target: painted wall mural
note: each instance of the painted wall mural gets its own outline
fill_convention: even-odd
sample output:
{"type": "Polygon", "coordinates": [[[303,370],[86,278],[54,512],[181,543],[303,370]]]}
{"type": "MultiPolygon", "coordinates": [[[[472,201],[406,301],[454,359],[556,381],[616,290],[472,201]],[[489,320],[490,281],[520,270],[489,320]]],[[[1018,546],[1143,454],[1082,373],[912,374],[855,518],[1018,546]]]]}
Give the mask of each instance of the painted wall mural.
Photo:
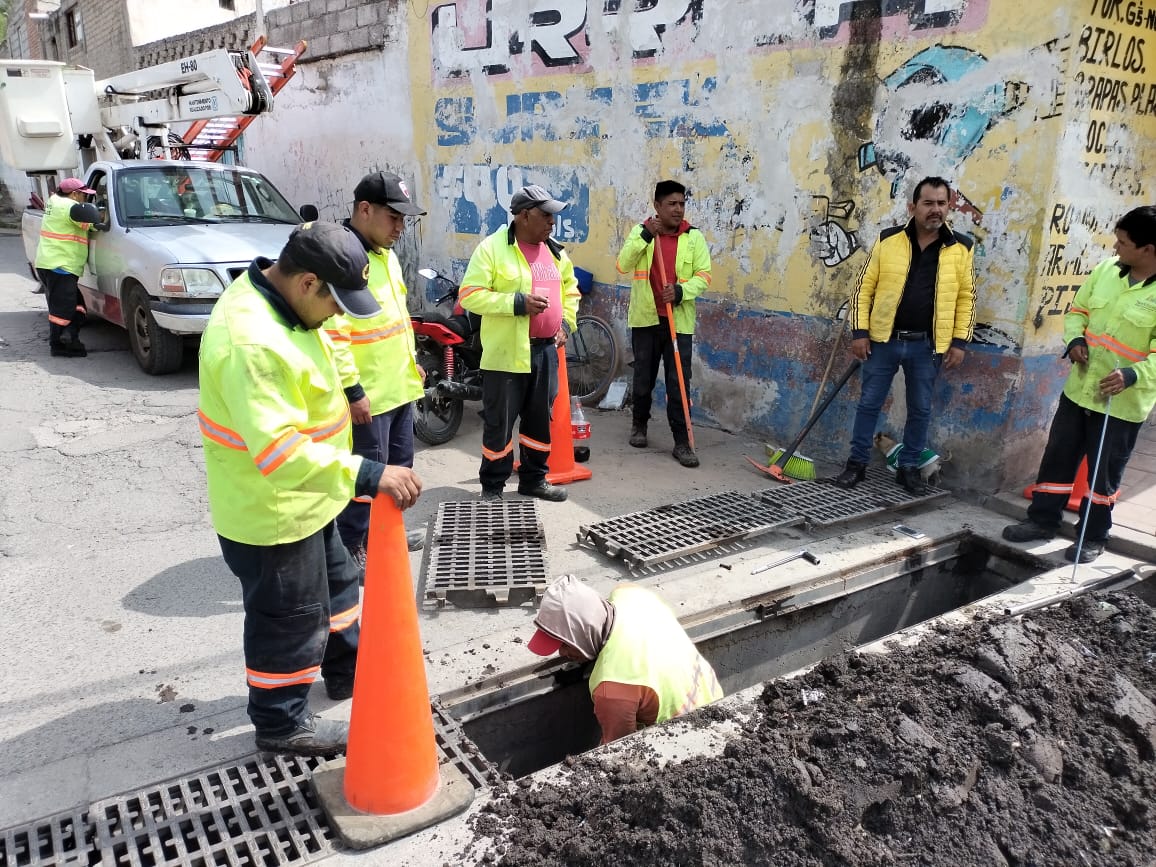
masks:
{"type": "MultiPolygon", "coordinates": [[[[557,230],[576,261],[604,285],[594,301],[620,314],[627,287],[618,285],[612,261],[630,226],[647,215],[654,180],[674,176],[689,185],[688,218],[706,233],[716,263],[712,290],[703,302],[694,382],[698,409],[726,427],[778,430],[796,427],[812,394],[778,388],[778,381],[805,381],[837,335],[836,318],[880,229],[904,221],[912,186],[924,174],[943,175],[954,183],[953,226],[975,240],[978,289],[976,375],[991,381],[944,387],[953,405],[942,421],[943,435],[977,443],[1013,417],[1014,378],[1029,358],[1054,352],[1061,317],[1083,275],[1107,252],[1112,221],[1148,193],[1141,167],[1156,159],[1156,84],[1148,71],[1156,14],[1133,0],[1029,1],[1014,8],[979,0],[568,0],[454,0],[411,13],[409,49],[415,109],[415,147],[434,200],[429,221],[451,227],[427,252],[460,264],[483,236],[507,222],[509,196],[520,184],[535,181],[571,203],[557,230]],[[790,319],[794,334],[770,357],[765,348],[780,316],[790,319]]],[[[829,422],[833,442],[844,440],[847,417],[829,422]]],[[[1056,393],[1056,376],[1040,383],[1041,402],[1056,393]]]]}

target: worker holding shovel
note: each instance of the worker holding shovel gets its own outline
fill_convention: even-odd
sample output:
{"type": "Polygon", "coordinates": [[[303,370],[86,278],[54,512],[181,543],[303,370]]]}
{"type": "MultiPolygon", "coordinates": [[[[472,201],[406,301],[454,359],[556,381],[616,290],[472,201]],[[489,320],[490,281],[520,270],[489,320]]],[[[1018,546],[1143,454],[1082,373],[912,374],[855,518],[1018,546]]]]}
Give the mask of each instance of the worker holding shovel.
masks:
{"type": "Polygon", "coordinates": [[[633,276],[628,313],[634,359],[633,390],[633,421],[629,445],[644,449],[648,444],[647,429],[660,360],[664,368],[668,420],[674,440],[673,456],[684,467],[699,467],[699,460],[695,452],[687,389],[691,376],[691,354],[696,315],[695,301],[711,283],[711,259],[703,233],[684,220],[686,187],[673,179],[657,182],[654,193],[655,214],[632,229],[617,258],[618,274],[633,276]]]}

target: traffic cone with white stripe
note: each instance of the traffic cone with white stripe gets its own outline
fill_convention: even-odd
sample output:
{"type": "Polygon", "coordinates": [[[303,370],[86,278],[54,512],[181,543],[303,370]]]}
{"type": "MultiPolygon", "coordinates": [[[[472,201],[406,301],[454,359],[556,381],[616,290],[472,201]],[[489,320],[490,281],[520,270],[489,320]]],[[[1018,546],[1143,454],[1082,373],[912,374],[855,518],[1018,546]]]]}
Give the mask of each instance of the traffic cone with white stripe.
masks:
{"type": "Polygon", "coordinates": [[[402,514],[390,498],[379,494],[373,502],[368,538],[365,585],[357,666],[355,678],[347,757],[320,766],[312,778],[322,807],[342,840],[353,849],[370,848],[428,827],[465,809],[473,799],[473,787],[453,764],[439,764],[402,514]]]}
{"type": "Polygon", "coordinates": [[[570,396],[564,346],[558,346],[558,392],[554,401],[551,423],[551,449],[548,461],[547,481],[553,484],[566,484],[592,478],[592,472],[588,467],[577,465],[574,456],[574,443],[571,419],[570,396]]]}

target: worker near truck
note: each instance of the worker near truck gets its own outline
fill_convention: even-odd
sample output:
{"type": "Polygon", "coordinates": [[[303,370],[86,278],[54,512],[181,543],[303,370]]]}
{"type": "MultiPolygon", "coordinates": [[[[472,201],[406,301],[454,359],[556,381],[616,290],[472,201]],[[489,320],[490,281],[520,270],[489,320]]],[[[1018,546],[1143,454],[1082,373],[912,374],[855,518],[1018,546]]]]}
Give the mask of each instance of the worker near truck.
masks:
{"type": "Polygon", "coordinates": [[[537,628],[527,647],[542,657],[557,653],[571,660],[595,662],[588,683],[604,744],[631,733],[640,728],[662,722],[723,698],[723,691],[711,666],[701,655],[666,604],[653,591],[634,585],[620,585],[606,599],[572,575],[563,576],[547,587],[534,624],[537,628]]]}
{"type": "Polygon", "coordinates": [[[1156,404],[1156,231],[1156,206],[1141,206],[1126,213],[1115,225],[1115,255],[1096,266],[1077,292],[1064,319],[1065,352],[1070,368],[1055,412],[1025,520],[1003,528],[1003,538],[1015,542],[1052,539],[1059,530],[1081,461],[1088,458],[1088,473],[1096,482],[1080,504],[1078,538],[1083,538],[1083,547],[1073,544],[1064,551],[1067,560],[1091,563],[1104,551],[1112,524],[1112,511],[1124,473],[1141,428],[1156,404]]]}
{"type": "Polygon", "coordinates": [[[472,255],[461,283],[460,305],[466,310],[482,316],[483,423],[482,460],[479,475],[483,500],[499,500],[513,469],[513,428],[519,418],[519,493],[549,501],[565,501],[568,492],[546,479],[551,442],[551,412],[558,389],[558,348],[576,326],[579,292],[573,264],[562,247],[551,238],[556,215],[567,206],[539,185],[528,185],[513,193],[509,208],[514,220],[483,240],[472,255]]]}
{"type": "MultiPolygon", "coordinates": [[[[405,182],[396,174],[379,171],[364,176],[355,187],[353,215],[343,224],[356,236],[366,250],[369,262],[368,287],[382,311],[369,319],[356,319],[340,313],[324,326],[337,351],[338,365],[353,418],[353,453],[384,464],[412,468],[414,461],[413,402],[423,397],[423,375],[417,363],[414,333],[406,302],[407,290],[397,256],[391,251],[404,232],[406,219],[426,214],[412,200],[405,182]]],[[[357,499],[351,501],[336,520],[342,541],[360,570],[364,570],[371,503],[357,499]]],[[[407,532],[407,544],[410,551],[422,548],[424,534],[420,529],[407,532]]]]}
{"type": "Polygon", "coordinates": [[[654,191],[655,214],[632,228],[615,263],[619,274],[632,276],[628,315],[633,353],[633,417],[629,445],[645,449],[652,402],[660,362],[664,371],[668,421],[674,443],[672,455],[685,468],[699,467],[699,460],[690,443],[675,358],[676,347],[681,364],[683,381],[688,389],[692,372],[691,358],[696,320],[696,299],[708,289],[711,281],[711,256],[703,233],[685,220],[686,186],[672,179],[657,182],[654,191]],[[672,311],[677,348],[672,340],[668,311],[672,311]]]}
{"type": "Polygon", "coordinates": [[[222,295],[214,307],[201,341],[199,421],[204,447],[210,511],[224,559],[242,585],[248,706],[259,749],[318,756],[345,748],[348,723],[322,719],[309,711],[309,686],[320,673],[330,697],[337,700],[351,697],[358,649],[360,604],[357,575],[336,530],[335,519],[354,496],[388,495],[402,510],[416,503],[422,484],[411,468],[387,465],[351,453],[350,410],[341,386],[333,344],[320,326],[339,311],[358,321],[375,317],[382,311],[366,284],[370,264],[362,242],[349,229],[315,221],[297,226],[275,262],[259,257],[222,295]]]}
{"type": "Polygon", "coordinates": [[[100,218],[94,207],[87,204],[87,197],[95,192],[78,179],[69,177],[61,182],[46,204],[40,230],[34,266],[45,288],[48,308],[50,354],[57,357],[86,357],[86,349],[79,339],[79,330],[86,316],[86,308],[78,284],[88,258],[89,236],[93,223],[100,218]]]}

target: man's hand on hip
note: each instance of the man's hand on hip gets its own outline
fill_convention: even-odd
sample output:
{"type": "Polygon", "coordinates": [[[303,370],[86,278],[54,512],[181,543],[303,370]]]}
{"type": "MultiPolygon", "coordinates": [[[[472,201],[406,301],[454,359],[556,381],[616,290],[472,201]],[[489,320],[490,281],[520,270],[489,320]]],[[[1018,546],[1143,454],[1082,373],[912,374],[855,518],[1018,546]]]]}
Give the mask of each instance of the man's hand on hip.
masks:
{"type": "Polygon", "coordinates": [[[1080,364],[1087,364],[1088,360],[1088,346],[1081,344],[1071,347],[1068,353],[1069,358],[1075,363],[1080,364]]]}
{"type": "Polygon", "coordinates": [[[965,356],[964,350],[955,346],[951,346],[945,354],[942,366],[943,370],[951,370],[959,366],[962,362],[965,356]]]}
{"type": "Polygon", "coordinates": [[[870,354],[870,342],[869,338],[857,338],[852,340],[850,349],[853,356],[860,361],[866,361],[870,354]]]}
{"type": "Polygon", "coordinates": [[[422,490],[422,483],[419,476],[410,468],[398,466],[386,466],[378,483],[378,492],[391,497],[400,509],[405,510],[415,504],[422,490]]]}
{"type": "Polygon", "coordinates": [[[366,396],[350,404],[350,412],[352,420],[354,424],[362,425],[369,424],[372,419],[370,408],[370,399],[366,396]]]}

